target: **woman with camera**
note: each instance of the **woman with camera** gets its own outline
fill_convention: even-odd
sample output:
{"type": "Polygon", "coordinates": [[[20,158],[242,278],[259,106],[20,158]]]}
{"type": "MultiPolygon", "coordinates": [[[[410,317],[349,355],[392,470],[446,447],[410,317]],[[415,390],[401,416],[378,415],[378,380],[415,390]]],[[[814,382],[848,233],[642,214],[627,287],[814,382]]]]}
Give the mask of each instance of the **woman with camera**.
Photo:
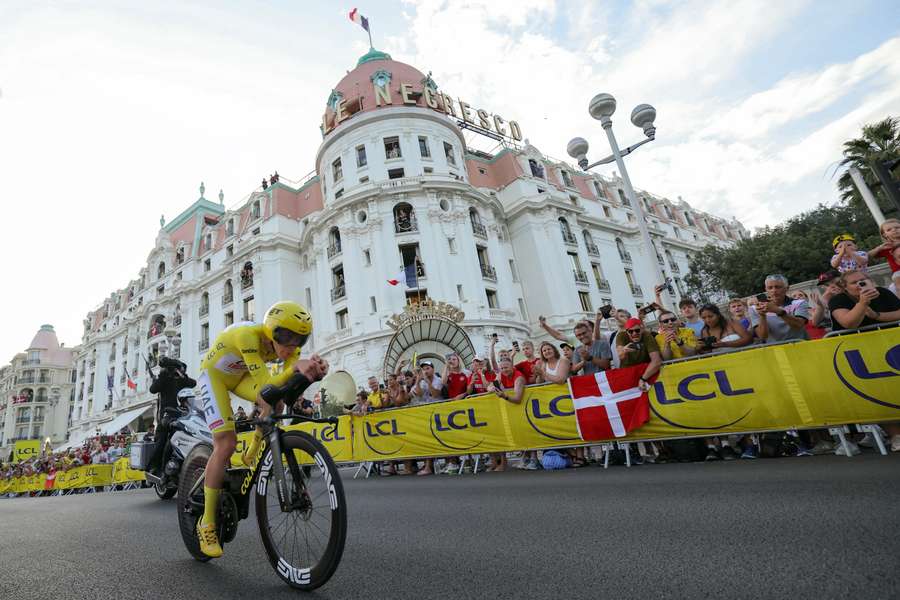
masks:
{"type": "Polygon", "coordinates": [[[752,336],[739,321],[726,318],[715,304],[707,304],[700,308],[700,317],[704,322],[704,326],[701,331],[702,336],[700,342],[699,353],[708,353],[720,349],[729,349],[743,347],[752,344],[752,336]]]}

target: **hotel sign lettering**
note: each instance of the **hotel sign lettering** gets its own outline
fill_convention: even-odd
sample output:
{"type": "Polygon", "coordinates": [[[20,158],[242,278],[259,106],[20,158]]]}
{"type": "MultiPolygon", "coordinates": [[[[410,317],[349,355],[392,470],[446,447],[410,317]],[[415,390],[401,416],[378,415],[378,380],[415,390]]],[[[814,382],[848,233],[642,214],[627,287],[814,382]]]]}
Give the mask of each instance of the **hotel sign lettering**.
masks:
{"type": "Polygon", "coordinates": [[[395,331],[413,322],[425,319],[438,318],[442,318],[457,323],[461,321],[465,318],[465,313],[459,309],[445,302],[434,302],[427,299],[417,304],[405,306],[403,312],[399,314],[395,314],[387,321],[387,325],[395,331]]]}
{"type": "MultiPolygon", "coordinates": [[[[482,109],[474,108],[462,99],[455,99],[448,94],[434,90],[425,84],[419,89],[408,83],[402,83],[396,91],[397,96],[393,95],[389,85],[379,85],[373,81],[373,89],[376,107],[394,105],[395,101],[404,105],[420,105],[420,98],[426,107],[441,112],[463,121],[520,142],[523,138],[519,124],[512,120],[508,121],[498,114],[491,114],[482,109]]],[[[327,113],[323,118],[323,132],[327,134],[332,129],[350,117],[355,112],[348,107],[348,100],[341,98],[334,106],[333,118],[329,119],[327,113]]]]}

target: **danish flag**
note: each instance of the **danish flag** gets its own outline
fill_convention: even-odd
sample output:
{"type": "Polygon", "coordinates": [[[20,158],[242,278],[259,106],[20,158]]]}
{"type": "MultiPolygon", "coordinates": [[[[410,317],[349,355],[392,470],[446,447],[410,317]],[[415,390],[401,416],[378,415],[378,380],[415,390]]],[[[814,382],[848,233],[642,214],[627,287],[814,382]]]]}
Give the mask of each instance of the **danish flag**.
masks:
{"type": "Polygon", "coordinates": [[[647,392],[642,392],[638,386],[641,376],[646,368],[646,363],[630,367],[600,372],[590,375],[571,377],[568,382],[570,393],[576,412],[577,425],[581,438],[586,441],[606,440],[623,437],[649,420],[649,398],[647,392]]]}

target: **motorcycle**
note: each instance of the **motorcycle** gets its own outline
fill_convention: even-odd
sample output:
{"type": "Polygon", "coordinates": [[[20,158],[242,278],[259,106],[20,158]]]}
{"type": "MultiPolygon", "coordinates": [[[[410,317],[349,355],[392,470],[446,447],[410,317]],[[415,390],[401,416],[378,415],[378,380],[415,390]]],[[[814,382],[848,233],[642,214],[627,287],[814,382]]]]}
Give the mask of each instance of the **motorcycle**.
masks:
{"type": "Polygon", "coordinates": [[[160,360],[160,373],[152,378],[151,392],[156,388],[159,392],[159,408],[157,412],[157,433],[154,440],[132,443],[130,458],[131,467],[145,472],[145,480],[152,485],[158,497],[164,500],[170,499],[176,495],[182,464],[192,449],[199,444],[212,444],[212,435],[207,426],[203,412],[194,395],[193,386],[197,383],[184,373],[184,363],[163,356],[160,360]],[[158,464],[151,465],[155,456],[158,464]],[[173,403],[171,396],[174,392],[176,396],[173,403]]]}

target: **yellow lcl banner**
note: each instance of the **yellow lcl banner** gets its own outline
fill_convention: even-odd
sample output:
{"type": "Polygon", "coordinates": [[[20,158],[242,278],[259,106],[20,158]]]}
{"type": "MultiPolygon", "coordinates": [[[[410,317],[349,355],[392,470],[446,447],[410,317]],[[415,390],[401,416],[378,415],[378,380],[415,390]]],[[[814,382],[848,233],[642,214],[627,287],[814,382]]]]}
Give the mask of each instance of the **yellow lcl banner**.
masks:
{"type": "Polygon", "coordinates": [[[41,442],[37,439],[31,440],[19,440],[14,443],[14,462],[19,462],[40,456],[41,450],[41,442]]]}
{"type": "Polygon", "coordinates": [[[59,471],[51,476],[43,474],[0,480],[0,495],[10,493],[18,493],[47,490],[61,490],[97,486],[103,486],[144,480],[144,472],[130,469],[128,458],[122,458],[111,464],[100,464],[75,467],[67,471],[59,471]]]}

